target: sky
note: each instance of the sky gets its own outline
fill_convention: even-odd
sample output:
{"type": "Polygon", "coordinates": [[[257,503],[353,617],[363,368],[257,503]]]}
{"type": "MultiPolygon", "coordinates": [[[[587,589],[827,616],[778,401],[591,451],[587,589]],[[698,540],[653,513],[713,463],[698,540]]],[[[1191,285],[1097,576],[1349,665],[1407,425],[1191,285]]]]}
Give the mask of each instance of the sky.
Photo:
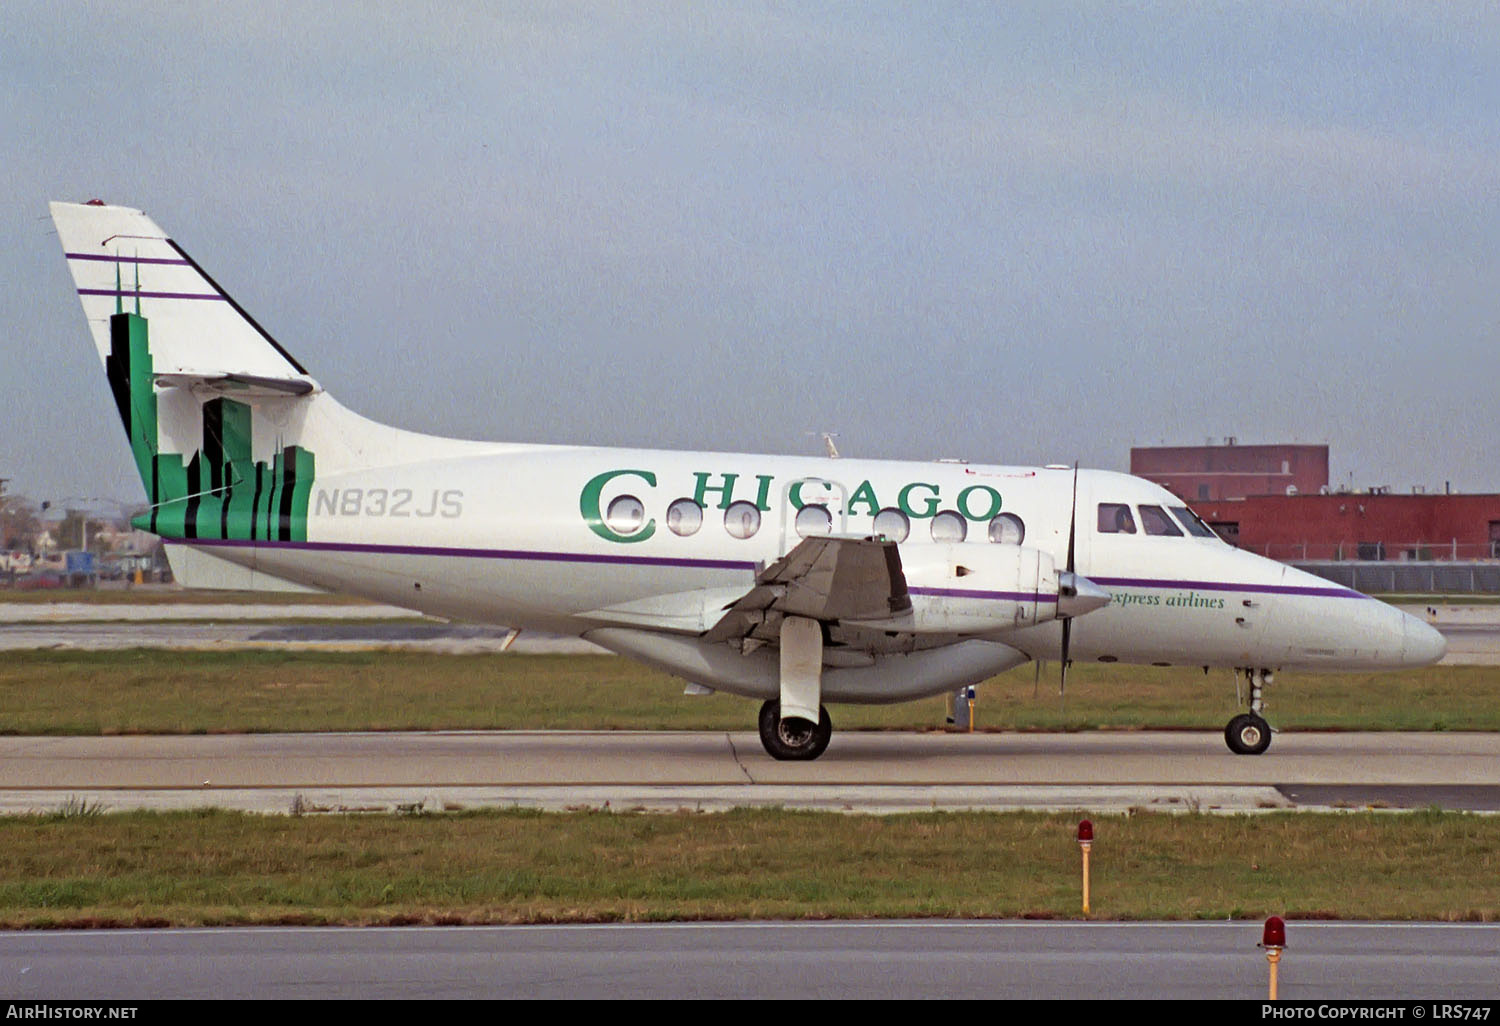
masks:
{"type": "Polygon", "coordinates": [[[1334,483],[1500,492],[1497,344],[1500,340],[1500,8],[1489,2],[1433,2],[643,3],[65,3],[10,0],[0,26],[0,233],[1,478],[36,500],[143,495],[46,210],[47,200],[100,198],[145,210],[346,407],[415,431],[491,440],[816,454],[827,430],[847,456],[1127,468],[1131,446],[1214,441],[1328,443],[1334,483]]]}

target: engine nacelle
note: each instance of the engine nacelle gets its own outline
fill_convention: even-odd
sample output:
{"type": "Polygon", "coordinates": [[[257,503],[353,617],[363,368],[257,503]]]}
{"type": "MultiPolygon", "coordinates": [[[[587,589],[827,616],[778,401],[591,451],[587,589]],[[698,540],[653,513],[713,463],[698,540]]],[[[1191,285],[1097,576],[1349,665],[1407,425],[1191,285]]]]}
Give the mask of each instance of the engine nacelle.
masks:
{"type": "Polygon", "coordinates": [[[984,634],[1031,626],[1057,617],[1060,576],[1052,556],[1038,549],[1011,545],[922,544],[900,546],[902,565],[912,603],[911,613],[878,622],[860,622],[860,626],[925,634],[984,634]]]}

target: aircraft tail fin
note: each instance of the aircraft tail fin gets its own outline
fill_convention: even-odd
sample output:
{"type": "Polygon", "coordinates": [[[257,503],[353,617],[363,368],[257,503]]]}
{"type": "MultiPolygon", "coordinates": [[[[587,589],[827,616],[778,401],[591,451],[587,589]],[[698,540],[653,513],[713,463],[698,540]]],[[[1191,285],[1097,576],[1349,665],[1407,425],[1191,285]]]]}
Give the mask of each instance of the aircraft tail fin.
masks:
{"type": "Polygon", "coordinates": [[[270,378],[307,377],[306,370],[155,223],[139,210],[93,202],[83,204],[51,203],[51,212],[101,360],[111,355],[114,317],[124,314],[151,319],[151,353],[155,374],[207,374],[228,372],[270,378]]]}
{"type": "Polygon", "coordinates": [[[305,540],[307,502],[316,458],[303,430],[258,440],[257,420],[285,420],[286,407],[322,391],[294,359],[164,232],[140,211],[93,202],[85,204],[52,203],[51,213],[140,476],[152,506],[136,525],[170,538],[224,538],[305,540]]]}
{"type": "Polygon", "coordinates": [[[94,201],[82,204],[53,202],[50,211],[151,507],[135,524],[171,540],[307,541],[308,508],[315,477],[327,480],[346,473],[512,448],[508,446],[437,438],[393,428],[359,416],[334,401],[304,367],[169,236],[141,211],[94,201]]]}

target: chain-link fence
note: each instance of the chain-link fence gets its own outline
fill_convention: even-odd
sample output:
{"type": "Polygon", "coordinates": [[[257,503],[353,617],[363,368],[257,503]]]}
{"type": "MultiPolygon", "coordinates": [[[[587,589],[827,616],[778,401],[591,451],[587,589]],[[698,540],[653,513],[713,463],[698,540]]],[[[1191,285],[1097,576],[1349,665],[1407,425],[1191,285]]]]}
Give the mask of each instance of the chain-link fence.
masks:
{"type": "Polygon", "coordinates": [[[1344,562],[1288,560],[1295,567],[1346,587],[1366,593],[1495,594],[1500,594],[1500,563],[1487,562],[1349,561],[1344,562]]]}
{"type": "Polygon", "coordinates": [[[1248,551],[1284,562],[1365,561],[1478,561],[1500,559],[1500,542],[1460,542],[1456,540],[1397,542],[1325,542],[1311,541],[1266,543],[1258,545],[1246,545],[1235,539],[1230,542],[1248,551]]]}

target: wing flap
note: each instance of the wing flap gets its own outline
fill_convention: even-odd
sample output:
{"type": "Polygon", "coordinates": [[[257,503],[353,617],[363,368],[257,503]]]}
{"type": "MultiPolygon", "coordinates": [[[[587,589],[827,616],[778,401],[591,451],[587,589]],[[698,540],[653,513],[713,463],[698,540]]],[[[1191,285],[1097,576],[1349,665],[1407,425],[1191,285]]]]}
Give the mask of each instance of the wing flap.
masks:
{"type": "Polygon", "coordinates": [[[775,640],[777,625],[788,615],[830,623],[846,620],[886,620],[910,611],[911,603],[896,543],[870,538],[819,536],[808,538],[757,575],[756,586],[729,606],[724,614],[704,636],[706,641],[729,641],[739,639],[775,640]]]}

